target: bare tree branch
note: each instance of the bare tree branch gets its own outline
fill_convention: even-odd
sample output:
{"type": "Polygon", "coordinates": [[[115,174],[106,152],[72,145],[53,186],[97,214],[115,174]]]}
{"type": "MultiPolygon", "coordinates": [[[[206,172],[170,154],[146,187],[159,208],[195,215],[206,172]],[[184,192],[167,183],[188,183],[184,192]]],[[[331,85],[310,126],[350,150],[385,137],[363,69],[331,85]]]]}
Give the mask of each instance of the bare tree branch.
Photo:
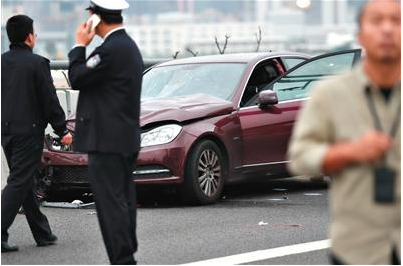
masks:
{"type": "Polygon", "coordinates": [[[232,36],[226,35],[225,36],[225,43],[223,49],[223,55],[227,47],[228,41],[228,39],[232,36]]]}
{"type": "Polygon", "coordinates": [[[218,49],[220,54],[224,54],[228,44],[228,40],[231,36],[226,34],[225,37],[225,42],[222,50],[220,46],[220,45],[216,36],[214,36],[216,45],[218,49]]]}
{"type": "Polygon", "coordinates": [[[262,35],[261,28],[259,25],[258,30],[259,30],[258,33],[255,33],[256,41],[257,41],[257,45],[256,52],[259,52],[260,47],[262,39],[262,35]]]}
{"type": "Polygon", "coordinates": [[[177,59],[178,55],[180,52],[178,51],[177,50],[173,56],[172,54],[173,59],[177,59]]]}
{"type": "Polygon", "coordinates": [[[197,56],[199,52],[198,51],[196,52],[193,51],[189,48],[187,48],[185,49],[195,57],[197,56]]]}
{"type": "Polygon", "coordinates": [[[218,40],[216,36],[214,36],[215,40],[215,43],[218,49],[220,54],[222,54],[220,46],[218,42],[218,40]]]}

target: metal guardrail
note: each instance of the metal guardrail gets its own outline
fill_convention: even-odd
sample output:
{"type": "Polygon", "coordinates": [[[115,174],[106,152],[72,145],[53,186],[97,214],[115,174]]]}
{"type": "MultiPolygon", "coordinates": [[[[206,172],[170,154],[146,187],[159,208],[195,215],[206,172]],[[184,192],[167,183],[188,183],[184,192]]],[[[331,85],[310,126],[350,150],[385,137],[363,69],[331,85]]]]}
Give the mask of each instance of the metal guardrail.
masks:
{"type": "Polygon", "coordinates": [[[50,64],[50,68],[53,70],[64,70],[68,69],[69,62],[67,61],[69,60],[54,60],[56,61],[51,61],[50,64]]]}
{"type": "MultiPolygon", "coordinates": [[[[68,68],[69,63],[68,60],[54,60],[50,62],[50,68],[53,70],[67,70],[68,68]]],[[[144,59],[144,63],[145,69],[146,69],[156,64],[164,62],[171,60],[172,59],[144,59]]]]}

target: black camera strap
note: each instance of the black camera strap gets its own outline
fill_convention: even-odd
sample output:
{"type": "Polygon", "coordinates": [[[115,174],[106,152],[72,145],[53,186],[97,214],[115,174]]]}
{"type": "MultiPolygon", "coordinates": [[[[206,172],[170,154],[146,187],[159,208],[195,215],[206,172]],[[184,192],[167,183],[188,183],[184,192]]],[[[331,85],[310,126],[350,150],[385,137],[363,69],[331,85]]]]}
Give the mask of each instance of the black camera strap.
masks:
{"type": "MultiPolygon", "coordinates": [[[[375,124],[375,128],[380,131],[386,133],[388,132],[382,127],[382,124],[375,106],[375,104],[374,100],[372,96],[371,90],[368,86],[366,89],[366,93],[367,101],[370,112],[375,124]]],[[[389,133],[390,137],[394,138],[396,136],[398,128],[399,128],[401,111],[401,102],[399,102],[399,107],[397,111],[396,115],[389,133]]]]}

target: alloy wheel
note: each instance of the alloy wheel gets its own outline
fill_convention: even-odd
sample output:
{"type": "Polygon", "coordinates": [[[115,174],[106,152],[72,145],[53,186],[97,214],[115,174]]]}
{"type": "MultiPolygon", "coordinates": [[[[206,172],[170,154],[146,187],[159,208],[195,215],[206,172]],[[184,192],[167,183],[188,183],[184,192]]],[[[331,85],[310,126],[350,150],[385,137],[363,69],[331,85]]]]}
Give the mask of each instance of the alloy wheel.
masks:
{"type": "Polygon", "coordinates": [[[209,197],[215,194],[218,188],[221,177],[221,163],[218,155],[215,151],[211,150],[204,150],[201,155],[199,159],[198,166],[198,179],[199,185],[204,194],[209,197]]]}

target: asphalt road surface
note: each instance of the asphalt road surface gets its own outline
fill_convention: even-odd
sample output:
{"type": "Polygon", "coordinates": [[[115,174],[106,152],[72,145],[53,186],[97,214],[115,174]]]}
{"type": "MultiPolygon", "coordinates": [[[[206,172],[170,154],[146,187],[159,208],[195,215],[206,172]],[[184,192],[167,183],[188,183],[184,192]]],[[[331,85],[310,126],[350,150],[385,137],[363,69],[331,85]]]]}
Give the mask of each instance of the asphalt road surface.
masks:
{"type": "MultiPolygon", "coordinates": [[[[328,238],[329,215],[328,210],[328,192],[326,184],[297,179],[289,179],[253,184],[232,186],[226,189],[223,198],[215,205],[194,207],[186,206],[166,195],[162,195],[157,191],[149,191],[139,198],[138,219],[138,233],[139,249],[135,256],[139,264],[185,264],[199,262],[203,265],[214,264],[304,264],[314,265],[329,264],[327,247],[323,244],[328,238]]],[[[2,253],[1,264],[109,264],[94,209],[68,209],[43,207],[42,209],[48,217],[54,233],[60,238],[58,244],[50,247],[36,247],[24,216],[19,214],[10,230],[10,243],[19,245],[20,251],[12,253],[2,253]]]]}

